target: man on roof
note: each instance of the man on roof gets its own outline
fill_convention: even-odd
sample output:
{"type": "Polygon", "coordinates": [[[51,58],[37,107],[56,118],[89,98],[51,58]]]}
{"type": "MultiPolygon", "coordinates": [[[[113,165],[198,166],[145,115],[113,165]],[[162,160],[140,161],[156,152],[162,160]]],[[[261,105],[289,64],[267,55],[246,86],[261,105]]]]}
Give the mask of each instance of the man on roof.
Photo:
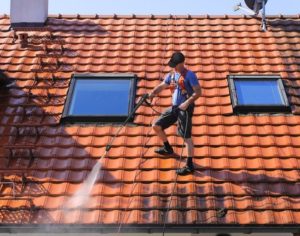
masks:
{"type": "Polygon", "coordinates": [[[163,143],[163,146],[155,150],[155,152],[161,155],[171,155],[174,153],[173,149],[168,141],[166,134],[164,130],[169,127],[177,121],[177,133],[184,139],[187,156],[187,161],[185,166],[177,170],[176,171],[178,175],[186,175],[192,173],[194,170],[193,160],[192,159],[194,155],[194,145],[191,137],[192,131],[192,118],[196,101],[201,95],[201,89],[197,78],[194,72],[186,68],[184,63],[185,61],[185,56],[180,52],[174,52],[168,63],[168,64],[172,69],[172,71],[166,75],[162,83],[153,89],[149,95],[150,100],[151,100],[164,89],[170,88],[172,95],[172,106],[165,110],[152,126],[154,130],[163,143]]]}

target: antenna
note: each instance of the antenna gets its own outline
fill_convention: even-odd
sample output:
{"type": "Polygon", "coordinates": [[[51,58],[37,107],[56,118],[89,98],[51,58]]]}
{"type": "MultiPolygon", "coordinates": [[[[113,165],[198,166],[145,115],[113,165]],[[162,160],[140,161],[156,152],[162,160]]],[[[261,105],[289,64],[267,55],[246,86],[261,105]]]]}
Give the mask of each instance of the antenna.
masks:
{"type": "Polygon", "coordinates": [[[246,5],[249,8],[243,7],[241,3],[237,4],[234,8],[234,11],[242,10],[248,13],[253,16],[257,16],[259,13],[261,9],[262,11],[262,21],[261,28],[263,32],[267,31],[266,17],[265,10],[266,7],[265,7],[268,1],[269,0],[244,0],[246,5]]]}

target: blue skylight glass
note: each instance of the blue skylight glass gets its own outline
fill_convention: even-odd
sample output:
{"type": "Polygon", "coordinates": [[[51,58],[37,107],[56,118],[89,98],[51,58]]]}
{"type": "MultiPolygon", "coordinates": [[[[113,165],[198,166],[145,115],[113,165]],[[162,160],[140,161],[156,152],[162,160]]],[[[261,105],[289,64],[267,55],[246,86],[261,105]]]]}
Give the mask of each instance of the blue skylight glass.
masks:
{"type": "Polygon", "coordinates": [[[236,87],[237,100],[239,105],[283,105],[285,104],[279,88],[277,80],[266,80],[268,79],[256,80],[234,79],[235,89],[236,87]]]}
{"type": "Polygon", "coordinates": [[[127,116],[130,111],[130,100],[132,80],[130,79],[87,79],[76,79],[75,82],[71,101],[68,114],[74,116],[127,116]]]}

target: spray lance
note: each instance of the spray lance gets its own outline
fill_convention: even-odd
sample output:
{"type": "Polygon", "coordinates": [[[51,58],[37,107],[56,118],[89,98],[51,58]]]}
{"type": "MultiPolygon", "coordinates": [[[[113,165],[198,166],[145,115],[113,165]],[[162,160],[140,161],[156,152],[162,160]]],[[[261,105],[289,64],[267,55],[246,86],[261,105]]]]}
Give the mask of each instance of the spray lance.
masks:
{"type": "Polygon", "coordinates": [[[144,94],[140,99],[134,108],[128,116],[126,120],[124,121],[115,134],[111,139],[109,143],[106,146],[104,154],[100,157],[100,159],[104,157],[112,147],[112,144],[115,139],[119,134],[120,132],[125,126],[133,116],[136,111],[144,102],[149,106],[151,106],[151,104],[146,100],[149,98],[149,94],[144,94]]]}

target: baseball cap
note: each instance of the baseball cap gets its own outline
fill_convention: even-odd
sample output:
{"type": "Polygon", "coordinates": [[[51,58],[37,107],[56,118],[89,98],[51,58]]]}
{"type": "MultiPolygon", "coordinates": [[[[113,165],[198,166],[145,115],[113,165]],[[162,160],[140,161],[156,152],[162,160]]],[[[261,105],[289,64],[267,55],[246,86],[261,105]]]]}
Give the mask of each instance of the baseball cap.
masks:
{"type": "Polygon", "coordinates": [[[171,59],[169,60],[168,65],[173,68],[177,66],[175,65],[177,65],[185,61],[185,57],[182,53],[178,51],[179,52],[174,52],[172,55],[171,59]]]}

